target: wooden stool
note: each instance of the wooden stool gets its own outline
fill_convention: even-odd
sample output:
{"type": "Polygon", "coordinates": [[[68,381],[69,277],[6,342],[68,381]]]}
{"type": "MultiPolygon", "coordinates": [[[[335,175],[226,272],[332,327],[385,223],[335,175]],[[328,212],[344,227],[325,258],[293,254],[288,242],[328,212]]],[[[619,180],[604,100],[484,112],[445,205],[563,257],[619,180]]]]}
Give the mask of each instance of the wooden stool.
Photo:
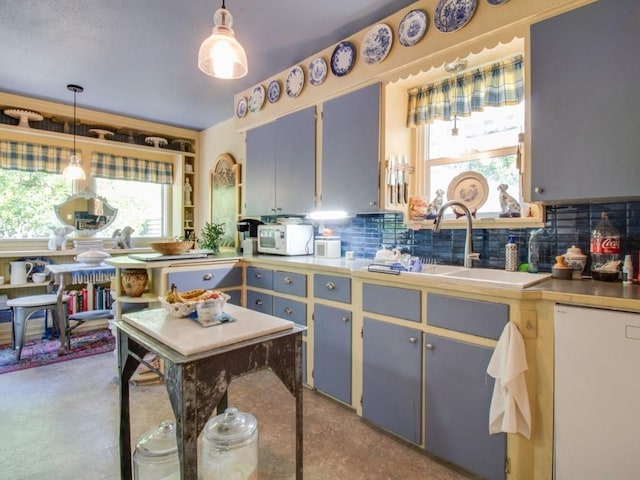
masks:
{"type": "Polygon", "coordinates": [[[63,350],[66,325],[66,303],[68,300],[68,295],[48,294],[42,294],[16,298],[7,301],[7,305],[12,308],[12,346],[16,355],[16,360],[20,360],[22,348],[23,348],[27,321],[34,313],[43,310],[50,312],[55,323],[57,325],[61,335],[61,344],[60,349],[63,350]]]}

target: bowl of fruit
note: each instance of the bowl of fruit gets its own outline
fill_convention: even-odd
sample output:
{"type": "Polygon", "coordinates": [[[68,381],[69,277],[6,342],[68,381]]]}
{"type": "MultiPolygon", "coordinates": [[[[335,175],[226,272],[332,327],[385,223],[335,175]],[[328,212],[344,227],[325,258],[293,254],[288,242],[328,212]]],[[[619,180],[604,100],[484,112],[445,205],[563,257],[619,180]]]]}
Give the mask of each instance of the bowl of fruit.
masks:
{"type": "Polygon", "coordinates": [[[181,292],[179,292],[176,285],[172,284],[170,290],[166,293],[164,297],[159,297],[160,304],[166,312],[173,317],[184,318],[196,311],[197,303],[206,291],[203,289],[197,289],[181,292]]]}

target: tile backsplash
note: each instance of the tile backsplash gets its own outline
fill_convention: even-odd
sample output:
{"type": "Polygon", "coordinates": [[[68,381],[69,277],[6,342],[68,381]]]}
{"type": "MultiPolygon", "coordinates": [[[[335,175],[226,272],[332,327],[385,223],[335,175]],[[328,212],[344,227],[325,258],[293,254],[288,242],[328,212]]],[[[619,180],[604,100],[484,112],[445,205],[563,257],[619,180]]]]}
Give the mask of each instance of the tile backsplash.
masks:
{"type": "MultiPolygon", "coordinates": [[[[432,259],[440,263],[462,265],[465,239],[465,229],[444,229],[435,235],[430,229],[412,230],[404,227],[402,214],[390,213],[357,215],[347,223],[324,224],[342,238],[342,252],[353,250],[358,258],[373,258],[381,245],[390,246],[419,257],[432,259]]],[[[580,247],[585,254],[589,254],[590,234],[601,218],[601,212],[606,211],[611,222],[619,230],[621,237],[621,259],[627,254],[631,254],[634,262],[634,271],[638,272],[638,263],[640,251],[640,202],[618,202],[547,206],[545,226],[538,236],[540,248],[539,271],[550,272],[556,256],[562,254],[573,245],[580,247]]],[[[534,229],[481,229],[473,228],[474,251],[480,254],[480,260],[474,264],[479,267],[503,269],[505,260],[505,246],[509,236],[513,236],[518,246],[519,263],[527,263],[529,236],[534,229]]]]}

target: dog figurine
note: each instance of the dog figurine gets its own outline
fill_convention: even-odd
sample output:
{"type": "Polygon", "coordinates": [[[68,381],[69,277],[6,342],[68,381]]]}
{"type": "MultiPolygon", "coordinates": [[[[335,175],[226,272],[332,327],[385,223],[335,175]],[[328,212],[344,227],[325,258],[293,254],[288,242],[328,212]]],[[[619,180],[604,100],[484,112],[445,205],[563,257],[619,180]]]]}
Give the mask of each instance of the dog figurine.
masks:
{"type": "Polygon", "coordinates": [[[445,192],[441,189],[436,189],[436,195],[430,204],[428,205],[426,213],[425,218],[430,219],[435,218],[443,203],[443,196],[445,192]]]}
{"type": "Polygon", "coordinates": [[[520,217],[521,213],[521,208],[519,202],[512,196],[505,191],[509,188],[507,184],[501,184],[498,186],[499,196],[499,200],[502,212],[501,217],[520,217]]]}
{"type": "Polygon", "coordinates": [[[66,250],[67,244],[66,237],[76,229],[70,226],[66,226],[64,227],[50,227],[53,235],[48,242],[48,249],[51,251],[62,250],[66,250]]]}
{"type": "Polygon", "coordinates": [[[114,239],[113,249],[132,249],[131,236],[134,231],[132,227],[127,226],[122,229],[116,229],[113,234],[111,238],[114,239]]]}

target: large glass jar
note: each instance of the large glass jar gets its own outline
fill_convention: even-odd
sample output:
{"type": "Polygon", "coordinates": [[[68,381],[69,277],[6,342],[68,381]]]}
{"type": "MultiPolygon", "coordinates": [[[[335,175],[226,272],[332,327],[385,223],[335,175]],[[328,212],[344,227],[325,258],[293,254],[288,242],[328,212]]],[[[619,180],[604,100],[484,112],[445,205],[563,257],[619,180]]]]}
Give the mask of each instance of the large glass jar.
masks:
{"type": "Polygon", "coordinates": [[[224,413],[209,420],[205,426],[202,441],[201,469],[198,480],[258,480],[258,431],[256,418],[251,414],[239,412],[236,408],[231,407],[226,409],[224,413]]]}
{"type": "Polygon", "coordinates": [[[180,480],[180,467],[178,454],[175,428],[175,424],[169,420],[165,420],[156,427],[143,434],[139,439],[133,455],[134,476],[134,480],[180,480]]]}

